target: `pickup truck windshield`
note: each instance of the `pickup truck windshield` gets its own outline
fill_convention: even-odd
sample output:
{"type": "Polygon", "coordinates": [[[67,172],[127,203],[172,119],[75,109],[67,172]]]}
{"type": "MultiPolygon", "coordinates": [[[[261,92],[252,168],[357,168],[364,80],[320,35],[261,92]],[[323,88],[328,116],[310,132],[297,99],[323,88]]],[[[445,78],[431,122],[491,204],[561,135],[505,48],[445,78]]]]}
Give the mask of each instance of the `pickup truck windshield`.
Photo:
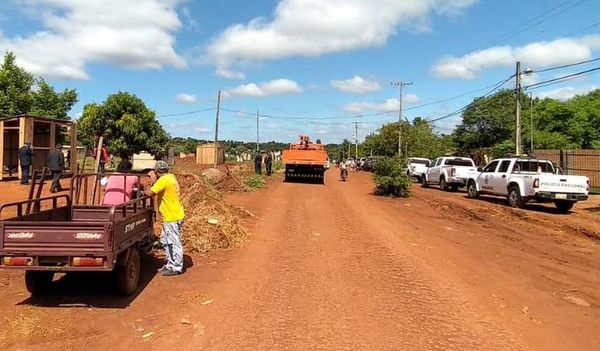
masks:
{"type": "Polygon", "coordinates": [[[545,161],[534,160],[528,161],[530,160],[523,160],[521,161],[517,161],[513,167],[512,173],[530,172],[537,173],[539,172],[544,173],[555,173],[553,165],[549,162],[545,161]]]}
{"type": "Polygon", "coordinates": [[[452,166],[462,166],[473,167],[474,165],[472,160],[468,159],[447,159],[445,163],[445,165],[452,166]]]}

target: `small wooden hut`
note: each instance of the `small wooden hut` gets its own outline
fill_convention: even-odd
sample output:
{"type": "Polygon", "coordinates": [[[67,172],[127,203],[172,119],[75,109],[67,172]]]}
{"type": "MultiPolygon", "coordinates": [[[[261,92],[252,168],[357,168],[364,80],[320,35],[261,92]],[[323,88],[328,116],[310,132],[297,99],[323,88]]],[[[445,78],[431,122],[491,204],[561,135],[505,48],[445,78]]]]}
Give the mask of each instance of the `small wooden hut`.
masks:
{"type": "Polygon", "coordinates": [[[24,115],[9,117],[0,117],[0,164],[2,168],[0,175],[0,180],[13,179],[21,177],[21,171],[19,163],[18,149],[27,142],[31,142],[34,154],[32,170],[45,168],[48,153],[59,142],[66,144],[69,139],[70,149],[65,152],[71,158],[65,160],[72,173],[76,173],[77,161],[77,134],[76,125],[70,121],[52,119],[44,117],[40,117],[24,115]]]}
{"type": "Polygon", "coordinates": [[[224,148],[221,143],[217,143],[215,148],[215,143],[210,143],[206,144],[202,144],[197,146],[196,157],[196,163],[203,165],[213,165],[215,161],[215,156],[217,159],[217,164],[224,164],[225,158],[224,148]]]}

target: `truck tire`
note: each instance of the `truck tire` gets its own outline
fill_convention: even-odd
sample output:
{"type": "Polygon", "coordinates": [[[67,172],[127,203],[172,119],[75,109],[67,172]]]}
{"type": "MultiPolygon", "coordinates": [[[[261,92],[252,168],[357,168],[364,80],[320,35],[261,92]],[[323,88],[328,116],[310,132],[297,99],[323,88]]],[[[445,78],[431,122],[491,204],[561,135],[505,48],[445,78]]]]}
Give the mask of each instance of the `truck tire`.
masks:
{"type": "Polygon", "coordinates": [[[525,202],[520,193],[520,190],[518,186],[514,185],[510,187],[509,186],[507,198],[508,203],[511,207],[518,208],[523,208],[525,204],[525,202]]]}
{"type": "Polygon", "coordinates": [[[427,188],[429,185],[427,181],[427,179],[425,175],[422,175],[421,180],[421,185],[423,188],[427,188]]]}
{"type": "Polygon", "coordinates": [[[479,197],[479,193],[478,193],[475,181],[471,180],[470,180],[467,185],[467,189],[468,197],[471,198],[475,199],[479,197]]]}
{"type": "Polygon", "coordinates": [[[555,201],[554,203],[558,211],[566,213],[570,211],[574,205],[574,202],[568,201],[555,201]]]}
{"type": "Polygon", "coordinates": [[[125,296],[130,295],[136,291],[139,283],[141,269],[139,252],[137,248],[130,248],[129,250],[122,253],[123,254],[128,255],[123,266],[118,266],[115,271],[116,277],[116,285],[118,293],[125,296]]]}
{"type": "Polygon", "coordinates": [[[448,185],[444,176],[441,176],[440,179],[439,185],[441,189],[441,190],[445,191],[449,191],[449,185],[448,185]]]}
{"type": "Polygon", "coordinates": [[[25,282],[27,290],[33,295],[40,295],[48,291],[51,285],[54,276],[54,272],[44,271],[25,271],[25,282]]]}

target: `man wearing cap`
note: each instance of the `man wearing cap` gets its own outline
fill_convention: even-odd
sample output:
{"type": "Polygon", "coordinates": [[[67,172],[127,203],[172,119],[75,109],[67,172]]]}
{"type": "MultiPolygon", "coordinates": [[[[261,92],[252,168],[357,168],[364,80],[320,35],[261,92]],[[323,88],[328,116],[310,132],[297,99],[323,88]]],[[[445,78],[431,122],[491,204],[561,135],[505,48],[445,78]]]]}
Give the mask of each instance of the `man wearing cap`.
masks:
{"type": "Polygon", "coordinates": [[[64,157],[61,144],[57,144],[55,148],[51,150],[48,154],[47,161],[47,166],[50,171],[52,177],[51,192],[54,193],[63,190],[60,183],[60,179],[64,166],[64,157]]]}
{"type": "Polygon", "coordinates": [[[169,172],[169,165],[163,161],[157,161],[155,165],[155,170],[150,173],[150,182],[151,188],[146,190],[146,196],[162,195],[159,210],[163,220],[163,226],[160,241],[165,249],[166,261],[165,265],[157,271],[163,275],[167,276],[180,275],[183,271],[183,249],[181,241],[181,232],[185,215],[183,206],[181,204],[179,184],[175,175],[169,172]]]}
{"type": "Polygon", "coordinates": [[[21,168],[21,179],[20,184],[24,185],[28,184],[29,180],[30,171],[32,164],[33,151],[32,151],[30,142],[25,142],[24,144],[18,151],[19,160],[21,168]]]}

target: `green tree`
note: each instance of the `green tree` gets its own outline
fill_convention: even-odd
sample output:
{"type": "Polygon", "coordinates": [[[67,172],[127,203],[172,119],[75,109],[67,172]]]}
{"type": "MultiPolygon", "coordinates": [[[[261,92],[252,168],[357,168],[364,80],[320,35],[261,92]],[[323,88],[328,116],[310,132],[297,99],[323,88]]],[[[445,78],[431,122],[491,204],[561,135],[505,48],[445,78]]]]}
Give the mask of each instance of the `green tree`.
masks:
{"type": "Polygon", "coordinates": [[[17,66],[15,62],[16,58],[14,54],[9,52],[4,55],[4,60],[0,69],[0,116],[12,116],[24,114],[67,120],[69,119],[68,113],[77,101],[77,95],[76,90],[66,89],[62,92],[58,93],[46,81],[41,78],[37,79],[31,74],[21,67],[17,66]]]}
{"type": "Polygon", "coordinates": [[[158,157],[166,155],[166,146],[170,137],[156,119],[155,112],[148,109],[143,101],[135,95],[123,92],[110,95],[103,104],[93,103],[87,104],[84,108],[82,116],[79,121],[80,134],[83,142],[92,148],[99,136],[103,136],[111,153],[131,155],[142,151],[146,151],[158,157]]]}
{"type": "Polygon", "coordinates": [[[0,116],[13,116],[28,113],[31,109],[33,103],[32,88],[35,82],[33,75],[29,73],[21,67],[17,66],[15,62],[16,58],[14,54],[7,52],[4,57],[4,60],[0,69],[0,116]]]}
{"type": "Polygon", "coordinates": [[[29,113],[35,116],[42,116],[65,120],[70,119],[68,113],[78,100],[76,91],[72,89],[65,89],[62,93],[57,93],[44,79],[39,79],[37,83],[37,90],[32,93],[33,101],[31,109],[29,113]]]}

